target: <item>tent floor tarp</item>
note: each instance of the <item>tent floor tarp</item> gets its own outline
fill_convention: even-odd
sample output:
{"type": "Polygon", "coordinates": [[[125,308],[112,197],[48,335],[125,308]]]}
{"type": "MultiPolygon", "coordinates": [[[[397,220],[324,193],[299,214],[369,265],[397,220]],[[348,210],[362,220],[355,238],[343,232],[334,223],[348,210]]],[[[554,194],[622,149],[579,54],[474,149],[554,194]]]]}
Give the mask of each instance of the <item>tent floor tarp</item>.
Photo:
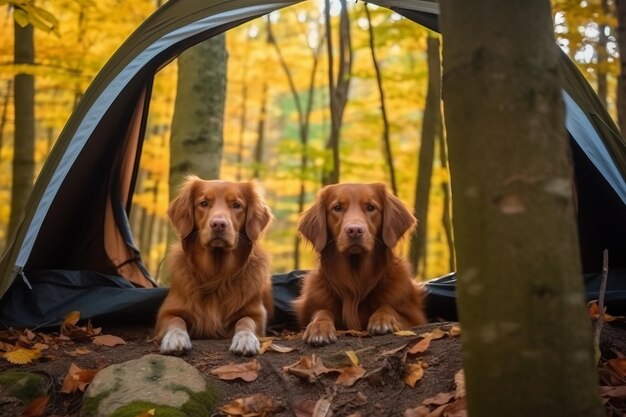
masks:
{"type": "MultiPolygon", "coordinates": [[[[113,324],[137,324],[152,325],[159,307],[168,291],[165,287],[147,289],[134,287],[120,277],[85,271],[48,270],[35,273],[28,277],[28,281],[16,280],[7,294],[0,303],[0,323],[1,327],[50,328],[58,327],[67,313],[79,310],[82,319],[93,319],[96,325],[113,324]]],[[[271,329],[296,328],[297,324],[291,308],[292,300],[299,295],[301,279],[305,272],[300,270],[272,276],[274,296],[275,316],[270,325],[271,329]]],[[[428,317],[432,320],[457,321],[456,298],[456,275],[452,273],[425,283],[426,297],[425,303],[428,317]]],[[[626,269],[609,271],[605,299],[608,312],[614,315],[626,315],[626,269]]],[[[586,301],[599,299],[601,274],[584,274],[586,301]]]]}

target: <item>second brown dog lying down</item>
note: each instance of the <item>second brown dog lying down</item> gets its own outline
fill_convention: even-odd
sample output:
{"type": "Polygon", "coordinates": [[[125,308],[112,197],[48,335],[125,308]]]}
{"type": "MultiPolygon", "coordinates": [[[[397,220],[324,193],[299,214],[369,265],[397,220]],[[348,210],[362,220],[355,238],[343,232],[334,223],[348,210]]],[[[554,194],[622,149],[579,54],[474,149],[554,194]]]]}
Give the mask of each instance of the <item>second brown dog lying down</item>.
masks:
{"type": "Polygon", "coordinates": [[[315,345],[324,345],[336,341],[336,327],[347,329],[366,329],[372,334],[384,334],[422,324],[426,322],[422,304],[423,294],[421,288],[413,282],[408,263],[393,253],[393,249],[400,238],[416,224],[415,219],[400,200],[388,192],[383,184],[341,184],[324,187],[320,192],[314,205],[304,214],[298,227],[303,236],[312,243],[319,256],[317,267],[305,276],[301,296],[293,302],[300,325],[307,326],[304,335],[305,342],[315,345]]]}
{"type": "Polygon", "coordinates": [[[272,218],[271,213],[254,184],[219,181],[206,181],[194,176],[189,176],[169,208],[168,214],[181,239],[180,243],[172,248],[169,263],[171,274],[171,288],[159,311],[155,330],[161,341],[161,353],[180,352],[191,348],[190,336],[196,338],[220,338],[233,337],[230,350],[236,354],[251,355],[258,353],[260,346],[257,335],[264,335],[267,316],[272,314],[273,306],[268,255],[258,246],[257,240],[272,218]]]}

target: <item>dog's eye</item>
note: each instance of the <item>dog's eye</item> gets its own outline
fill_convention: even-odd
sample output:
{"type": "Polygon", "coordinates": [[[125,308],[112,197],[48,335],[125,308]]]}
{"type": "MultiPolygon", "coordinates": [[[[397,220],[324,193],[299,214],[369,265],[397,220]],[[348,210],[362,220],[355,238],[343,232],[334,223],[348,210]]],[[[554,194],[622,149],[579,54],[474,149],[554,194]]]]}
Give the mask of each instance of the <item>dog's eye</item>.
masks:
{"type": "Polygon", "coordinates": [[[366,210],[369,212],[372,212],[376,210],[376,208],[373,204],[369,204],[366,206],[366,210]]]}
{"type": "Polygon", "coordinates": [[[208,207],[209,204],[208,201],[204,200],[205,201],[201,201],[200,204],[201,207],[206,207],[204,208],[208,207]]]}
{"type": "Polygon", "coordinates": [[[237,209],[241,208],[241,204],[237,202],[233,202],[232,205],[233,208],[236,209],[237,209]]]}
{"type": "Polygon", "coordinates": [[[341,212],[342,210],[342,206],[340,204],[336,204],[333,208],[334,211],[337,212],[341,212]]]}

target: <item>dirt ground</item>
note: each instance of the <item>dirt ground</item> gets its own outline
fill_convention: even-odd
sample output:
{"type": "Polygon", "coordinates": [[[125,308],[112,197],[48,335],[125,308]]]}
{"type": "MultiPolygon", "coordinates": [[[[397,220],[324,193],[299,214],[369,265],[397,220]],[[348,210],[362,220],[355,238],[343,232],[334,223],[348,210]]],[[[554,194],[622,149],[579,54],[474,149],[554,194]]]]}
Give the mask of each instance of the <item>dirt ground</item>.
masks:
{"type": "MultiPolygon", "coordinates": [[[[272,343],[295,350],[285,353],[270,351],[256,357],[260,365],[257,379],[251,382],[236,381],[223,381],[211,375],[211,371],[225,364],[250,362],[252,358],[238,357],[228,351],[229,340],[194,340],[192,351],[181,357],[202,372],[218,387],[222,394],[221,406],[235,399],[261,394],[269,396],[276,407],[275,416],[310,416],[315,405],[321,397],[330,401],[333,416],[403,416],[407,409],[416,407],[424,400],[437,394],[455,391],[454,376],[461,368],[461,349],[459,337],[446,336],[432,341],[423,353],[406,356],[406,351],[422,339],[414,335],[390,335],[373,337],[367,336],[341,335],[335,344],[323,347],[307,347],[300,339],[301,335],[290,332],[284,332],[275,336],[272,343]],[[313,355],[321,359],[326,367],[345,366],[347,351],[354,351],[366,373],[351,386],[336,384],[337,373],[322,374],[312,381],[284,372],[283,367],[296,363],[300,358],[313,355]],[[413,389],[403,381],[408,364],[420,362],[425,370],[413,389]]],[[[109,365],[137,358],[149,353],[158,353],[158,344],[150,339],[152,330],[147,327],[117,327],[102,328],[102,333],[120,336],[127,344],[110,347],[94,345],[91,340],[80,341],[72,340],[51,344],[42,357],[27,365],[13,365],[5,360],[0,361],[0,371],[20,369],[42,373],[50,382],[50,400],[44,416],[79,416],[83,392],[71,394],[60,393],[63,381],[72,362],[83,369],[100,369],[109,365]]],[[[626,351],[626,328],[623,324],[613,325],[604,325],[601,347],[603,359],[616,358],[626,351]]],[[[24,407],[15,402],[0,406],[0,416],[20,416],[24,407]]],[[[607,402],[607,415],[623,415],[623,399],[614,398],[607,402]]],[[[599,369],[600,385],[619,384],[603,364],[599,369]]],[[[417,335],[437,328],[450,329],[451,323],[435,323],[413,329],[417,335]]]]}

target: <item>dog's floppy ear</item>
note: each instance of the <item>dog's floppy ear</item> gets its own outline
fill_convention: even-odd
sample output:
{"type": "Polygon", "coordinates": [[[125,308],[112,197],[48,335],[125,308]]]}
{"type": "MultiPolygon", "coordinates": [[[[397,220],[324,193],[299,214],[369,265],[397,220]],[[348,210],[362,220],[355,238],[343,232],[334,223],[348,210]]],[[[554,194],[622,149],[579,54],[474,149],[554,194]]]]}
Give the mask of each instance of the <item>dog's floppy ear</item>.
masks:
{"type": "Polygon", "coordinates": [[[245,230],[246,234],[251,241],[256,241],[273,218],[273,216],[263,197],[263,192],[259,185],[255,182],[246,183],[248,188],[249,186],[245,230]]]}
{"type": "Polygon", "coordinates": [[[404,234],[415,226],[417,222],[416,218],[412,215],[402,201],[392,194],[388,192],[383,184],[378,185],[382,188],[383,202],[383,220],[382,235],[383,241],[388,248],[393,248],[404,234]]]}
{"type": "Polygon", "coordinates": [[[195,176],[190,175],[185,177],[185,179],[180,188],[177,196],[170,204],[168,211],[168,215],[172,223],[182,240],[186,239],[193,231],[195,226],[194,209],[195,192],[197,185],[201,180],[195,176]]]}
{"type": "Polygon", "coordinates": [[[326,201],[326,189],[324,188],[319,192],[314,204],[309,209],[305,211],[299,222],[298,229],[302,236],[312,243],[317,252],[321,252],[326,245],[327,241],[326,201]]]}

